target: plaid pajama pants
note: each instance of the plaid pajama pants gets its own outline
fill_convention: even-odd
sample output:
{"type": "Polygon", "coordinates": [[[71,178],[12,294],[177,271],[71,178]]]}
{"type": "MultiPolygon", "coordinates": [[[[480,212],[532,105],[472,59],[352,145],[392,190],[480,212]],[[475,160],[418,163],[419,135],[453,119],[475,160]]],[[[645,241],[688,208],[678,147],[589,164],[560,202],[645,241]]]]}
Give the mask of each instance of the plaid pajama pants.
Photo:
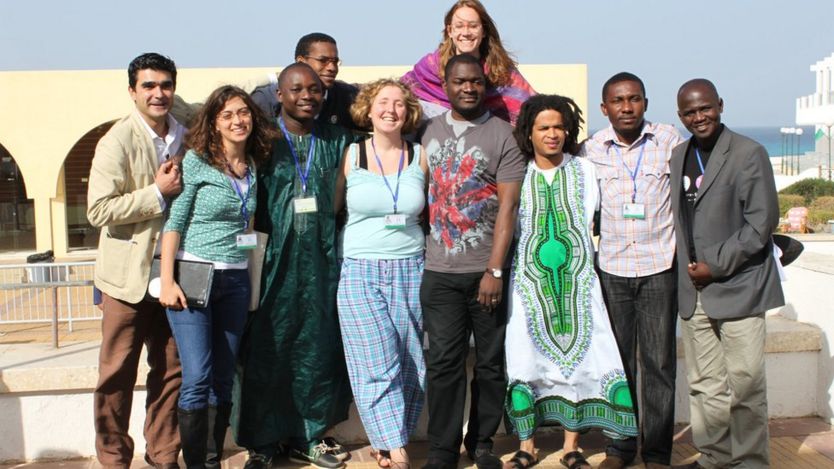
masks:
{"type": "Polygon", "coordinates": [[[423,323],[419,297],[423,268],[423,256],[404,259],[378,260],[344,258],[338,290],[338,310],[347,367],[357,409],[372,447],[387,450],[404,447],[415,428],[424,402],[425,366],[422,347],[423,323]]]}

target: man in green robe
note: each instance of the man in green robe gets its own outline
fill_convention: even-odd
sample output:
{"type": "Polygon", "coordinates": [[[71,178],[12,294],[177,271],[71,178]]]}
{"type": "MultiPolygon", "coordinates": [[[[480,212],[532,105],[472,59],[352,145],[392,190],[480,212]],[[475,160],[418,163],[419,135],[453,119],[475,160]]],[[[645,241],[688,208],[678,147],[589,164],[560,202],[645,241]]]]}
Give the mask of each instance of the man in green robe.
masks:
{"type": "Polygon", "coordinates": [[[246,469],[266,469],[280,444],[289,445],[291,460],[324,468],[342,467],[343,463],[321,440],[325,430],[347,418],[351,395],[344,359],[336,307],[336,294],[339,270],[335,248],[336,235],[333,199],[337,169],[345,147],[352,141],[351,134],[339,126],[314,122],[321,106],[323,88],[317,74],[307,64],[297,63],[284,68],[279,78],[278,98],[282,106],[277,122],[281,135],[274,146],[270,161],[258,170],[258,203],[254,228],[269,235],[264,260],[259,308],[250,318],[241,347],[239,371],[235,385],[232,426],[237,443],[251,450],[246,469]]]}

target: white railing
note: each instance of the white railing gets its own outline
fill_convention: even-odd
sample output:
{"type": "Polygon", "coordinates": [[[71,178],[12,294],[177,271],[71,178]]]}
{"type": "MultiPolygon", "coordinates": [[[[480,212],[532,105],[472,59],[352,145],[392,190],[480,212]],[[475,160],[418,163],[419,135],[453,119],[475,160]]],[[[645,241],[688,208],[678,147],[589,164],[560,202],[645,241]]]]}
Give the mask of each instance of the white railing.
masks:
{"type": "Polygon", "coordinates": [[[796,99],[798,109],[804,109],[815,108],[834,104],[834,91],[823,93],[816,93],[809,95],[802,96],[796,99]]]}
{"type": "Polygon", "coordinates": [[[0,265],[0,324],[27,323],[52,323],[53,346],[58,348],[58,322],[66,322],[71,333],[74,321],[101,320],[101,312],[93,303],[93,282],[94,262],[70,262],[68,263],[44,263],[0,265]]]}

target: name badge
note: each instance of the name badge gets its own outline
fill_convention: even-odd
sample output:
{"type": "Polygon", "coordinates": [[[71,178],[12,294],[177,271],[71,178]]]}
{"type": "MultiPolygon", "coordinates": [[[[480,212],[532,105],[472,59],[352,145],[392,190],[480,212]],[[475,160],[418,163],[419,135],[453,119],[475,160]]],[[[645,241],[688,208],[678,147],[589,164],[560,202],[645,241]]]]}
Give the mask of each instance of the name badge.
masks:
{"type": "Polygon", "coordinates": [[[406,227],[406,214],[389,214],[384,216],[385,229],[402,229],[406,227]]]}
{"type": "Polygon", "coordinates": [[[297,214],[309,213],[313,213],[317,212],[317,202],[315,197],[300,197],[293,200],[294,206],[294,212],[297,214]]]}
{"type": "Polygon", "coordinates": [[[236,245],[238,249],[245,250],[249,250],[253,249],[257,247],[257,237],[255,233],[251,233],[247,234],[241,234],[237,235],[236,240],[236,245]]]}
{"type": "Polygon", "coordinates": [[[644,204],[632,203],[627,203],[623,205],[623,214],[624,218],[631,219],[645,219],[645,208],[644,204]]]}

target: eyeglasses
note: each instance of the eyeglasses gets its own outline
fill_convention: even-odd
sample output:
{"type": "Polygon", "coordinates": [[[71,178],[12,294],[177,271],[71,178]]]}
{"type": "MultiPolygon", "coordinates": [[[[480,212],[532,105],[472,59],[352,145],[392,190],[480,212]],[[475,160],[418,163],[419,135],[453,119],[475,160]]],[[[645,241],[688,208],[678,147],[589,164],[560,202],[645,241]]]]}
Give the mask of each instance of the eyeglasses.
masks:
{"type": "Polygon", "coordinates": [[[475,32],[481,31],[483,27],[481,23],[469,22],[470,23],[462,22],[455,22],[451,24],[451,30],[453,33],[462,32],[468,30],[475,32]]]}
{"type": "Polygon", "coordinates": [[[307,56],[303,56],[307,59],[311,59],[316,61],[323,65],[332,64],[337,66],[341,66],[341,60],[337,57],[329,57],[323,56],[319,57],[307,56]]]}
{"type": "Polygon", "coordinates": [[[232,120],[236,116],[241,120],[243,120],[251,118],[251,110],[245,107],[239,109],[235,112],[230,111],[226,111],[218,114],[217,119],[221,121],[227,122],[232,120]]]}

